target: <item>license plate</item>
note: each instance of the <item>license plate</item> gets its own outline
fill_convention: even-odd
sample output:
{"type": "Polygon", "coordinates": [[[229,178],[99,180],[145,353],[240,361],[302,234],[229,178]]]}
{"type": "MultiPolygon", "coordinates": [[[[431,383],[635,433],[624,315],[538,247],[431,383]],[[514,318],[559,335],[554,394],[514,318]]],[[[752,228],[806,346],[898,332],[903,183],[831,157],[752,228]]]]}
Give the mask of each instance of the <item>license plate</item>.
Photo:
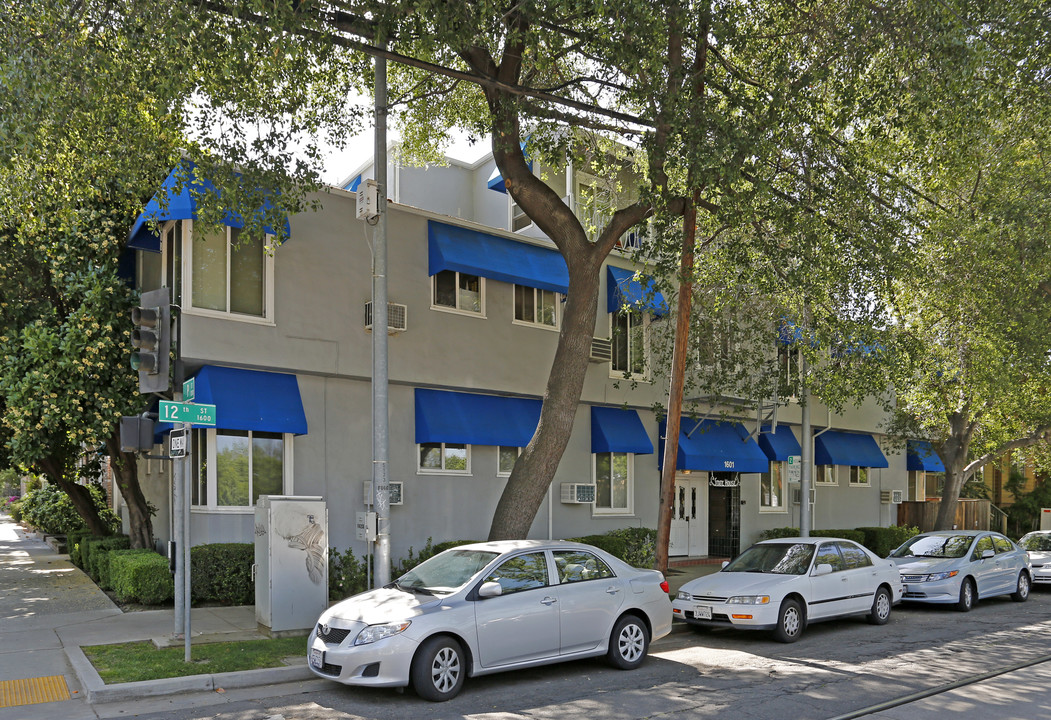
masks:
{"type": "Polygon", "coordinates": [[[311,648],[309,658],[310,665],[315,668],[320,669],[324,666],[324,651],[316,648],[311,648]]]}
{"type": "Polygon", "coordinates": [[[698,605],[694,607],[694,618],[699,619],[708,620],[712,619],[712,606],[698,605]]]}

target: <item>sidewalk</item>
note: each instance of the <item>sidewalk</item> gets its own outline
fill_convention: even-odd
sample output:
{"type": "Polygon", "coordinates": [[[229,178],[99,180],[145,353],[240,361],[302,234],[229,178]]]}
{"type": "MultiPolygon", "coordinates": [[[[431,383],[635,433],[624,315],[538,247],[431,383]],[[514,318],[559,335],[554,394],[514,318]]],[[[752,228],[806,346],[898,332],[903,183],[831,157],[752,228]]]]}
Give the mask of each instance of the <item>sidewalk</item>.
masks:
{"type": "MultiPolygon", "coordinates": [[[[153,697],[294,683],[304,690],[310,685],[325,685],[306,668],[305,653],[301,663],[287,667],[104,686],[81,650],[81,646],[150,640],[171,640],[174,627],[173,609],[123,613],[82,571],[70,563],[68,555],[55,553],[43,540],[28,534],[6,515],[0,514],[0,720],[81,720],[143,712],[157,708],[153,697]]],[[[254,606],[193,608],[190,625],[195,643],[205,639],[245,640],[265,637],[258,632],[254,606]]],[[[673,595],[687,580],[719,570],[718,564],[698,564],[670,569],[667,577],[673,595]]],[[[230,693],[220,702],[234,700],[237,693],[230,693]]]]}

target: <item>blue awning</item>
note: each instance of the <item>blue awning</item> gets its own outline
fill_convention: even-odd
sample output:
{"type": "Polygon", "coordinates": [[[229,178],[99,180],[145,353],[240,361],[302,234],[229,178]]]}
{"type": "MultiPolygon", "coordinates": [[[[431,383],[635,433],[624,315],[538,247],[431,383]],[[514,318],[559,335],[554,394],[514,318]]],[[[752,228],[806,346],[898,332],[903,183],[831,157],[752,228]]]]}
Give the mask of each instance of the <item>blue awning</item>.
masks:
{"type": "Polygon", "coordinates": [[[945,472],[945,467],[941,459],[934,450],[931,442],[918,440],[907,440],[907,471],[945,472]]]}
{"type": "Polygon", "coordinates": [[[363,179],[361,174],[359,173],[351,182],[346,185],[344,189],[352,192],[356,192],[363,179]]]}
{"type": "Polygon", "coordinates": [[[607,312],[616,313],[625,305],[638,310],[647,310],[657,316],[662,316],[668,313],[667,304],[662,294],[654,289],[654,280],[646,275],[636,279],[634,271],[613,266],[607,266],[608,273],[607,282],[607,312]]]}
{"type": "Polygon", "coordinates": [[[830,430],[815,436],[815,465],[843,465],[876,468],[886,468],[890,465],[872,435],[830,430]]]}
{"type": "MultiPolygon", "coordinates": [[[[706,420],[696,421],[684,418],[681,423],[676,468],[682,470],[695,470],[713,472],[765,473],[769,471],[769,460],[741,423],[706,420]]],[[[666,426],[666,420],[660,423],[659,462],[663,461],[666,426]]]]}
{"type": "Polygon", "coordinates": [[[791,429],[784,425],[778,425],[775,430],[771,431],[769,426],[763,427],[757,441],[758,445],[770,461],[785,461],[791,456],[801,456],[801,446],[791,429]]]}
{"type": "Polygon", "coordinates": [[[430,220],[428,224],[429,254],[429,274],[434,275],[444,270],[453,270],[491,279],[566,294],[568,290],[569,279],[567,266],[561,254],[555,250],[492,235],[483,232],[430,220]]]}
{"type": "Polygon", "coordinates": [[[499,446],[524,447],[532,439],[539,421],[542,404],[540,400],[416,388],[415,393],[415,443],[437,443],[441,442],[499,446]]]}
{"type": "MultiPolygon", "coordinates": [[[[496,167],[487,180],[487,185],[488,189],[507,194],[506,186],[499,167],[496,167]]],[[[531,172],[533,168],[533,161],[526,156],[527,164],[531,172]]],[[[525,156],[526,141],[520,142],[520,148],[525,156]]]]}
{"type": "Polygon", "coordinates": [[[642,454],[653,454],[652,443],[637,411],[628,409],[591,406],[591,423],[592,453],[616,452],[642,454]]]}
{"type": "MultiPolygon", "coordinates": [[[[128,246],[135,249],[156,252],[160,252],[160,238],[149,226],[150,221],[163,222],[170,220],[187,220],[196,218],[197,204],[196,196],[206,192],[217,193],[216,188],[210,180],[195,177],[195,164],[189,161],[183,161],[171,171],[159,190],[149,202],[136,220],[129,234],[128,246]],[[162,210],[159,197],[167,197],[167,208],[162,210]],[[175,193],[179,180],[183,180],[182,192],[175,193]]],[[[243,220],[237,213],[227,212],[223,220],[224,225],[241,229],[244,224],[243,220]]],[[[290,227],[287,219],[284,226],[285,239],[290,238],[290,227]]],[[[266,226],[266,232],[273,233],[273,228],[266,226]]]]}

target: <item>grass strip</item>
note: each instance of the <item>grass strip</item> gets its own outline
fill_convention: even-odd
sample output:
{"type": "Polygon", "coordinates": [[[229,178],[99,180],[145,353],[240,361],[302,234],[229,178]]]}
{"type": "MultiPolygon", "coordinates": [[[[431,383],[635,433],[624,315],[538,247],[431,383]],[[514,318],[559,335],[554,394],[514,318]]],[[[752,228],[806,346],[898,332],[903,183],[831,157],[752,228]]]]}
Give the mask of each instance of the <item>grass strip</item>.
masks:
{"type": "Polygon", "coordinates": [[[305,637],[293,637],[235,642],[221,642],[196,645],[191,648],[191,663],[184,662],[184,646],[159,649],[148,641],[105,645],[85,646],[81,648],[105,683],[109,684],[274,667],[285,666],[283,660],[288,657],[306,657],[305,637]]]}

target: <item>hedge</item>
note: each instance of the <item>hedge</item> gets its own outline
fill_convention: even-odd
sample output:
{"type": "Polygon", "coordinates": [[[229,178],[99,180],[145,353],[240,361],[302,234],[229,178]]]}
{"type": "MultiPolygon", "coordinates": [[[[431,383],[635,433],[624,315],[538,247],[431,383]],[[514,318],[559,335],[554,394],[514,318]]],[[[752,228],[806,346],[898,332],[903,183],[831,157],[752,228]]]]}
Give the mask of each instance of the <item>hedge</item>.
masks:
{"type": "Polygon", "coordinates": [[[112,589],[109,585],[104,582],[102,567],[107,555],[110,551],[130,548],[130,539],[126,536],[115,536],[98,539],[92,539],[83,544],[81,552],[83,557],[86,572],[105,590],[112,589]]]}
{"type": "Polygon", "coordinates": [[[143,552],[126,552],[116,551],[110,559],[110,573],[115,593],[120,601],[125,602],[137,601],[143,604],[152,605],[164,603],[172,599],[174,595],[174,585],[167,558],[151,551],[143,552]]]}
{"type": "MultiPolygon", "coordinates": [[[[865,527],[853,529],[811,530],[810,535],[814,537],[837,537],[851,540],[863,545],[880,557],[887,557],[890,552],[906,540],[919,532],[918,528],[903,526],[893,526],[889,527],[865,527]]],[[[799,536],[799,528],[791,527],[784,527],[767,530],[760,533],[760,539],[772,539],[799,536]]]]}
{"type": "Polygon", "coordinates": [[[652,568],[655,562],[656,534],[656,529],[640,528],[626,528],[610,531],[606,533],[573,538],[568,540],[593,545],[626,562],[633,567],[652,568]]]}
{"type": "Polygon", "coordinates": [[[193,602],[217,602],[227,605],[244,605],[253,604],[255,600],[252,573],[255,548],[253,543],[219,543],[191,547],[192,597],[193,602]]]}
{"type": "Polygon", "coordinates": [[[83,543],[90,539],[102,539],[92,535],[91,531],[86,529],[82,529],[71,532],[67,534],[67,545],[69,552],[70,561],[79,568],[84,569],[82,550],[83,543]]]}
{"type": "Polygon", "coordinates": [[[113,573],[117,558],[128,555],[145,554],[152,553],[156,554],[154,550],[147,548],[140,548],[136,549],[128,548],[119,548],[96,554],[98,568],[99,566],[100,576],[98,582],[99,587],[105,590],[110,590],[114,589],[115,583],[113,573]]]}

